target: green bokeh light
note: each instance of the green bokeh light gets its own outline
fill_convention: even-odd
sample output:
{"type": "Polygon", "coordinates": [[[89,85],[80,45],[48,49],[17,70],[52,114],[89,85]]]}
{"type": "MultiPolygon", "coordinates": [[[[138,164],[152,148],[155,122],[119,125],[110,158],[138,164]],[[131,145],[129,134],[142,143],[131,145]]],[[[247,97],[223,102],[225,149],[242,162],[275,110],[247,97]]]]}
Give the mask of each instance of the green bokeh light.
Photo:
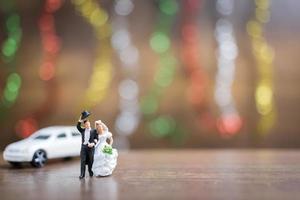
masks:
{"type": "Polygon", "coordinates": [[[158,53],[163,53],[169,49],[170,47],[170,40],[168,36],[164,33],[162,32],[154,32],[150,40],[150,45],[152,49],[158,53]]]}
{"type": "Polygon", "coordinates": [[[2,50],[3,54],[8,57],[12,55],[16,52],[17,48],[17,44],[15,40],[11,38],[10,38],[6,40],[3,45],[2,50]]]}
{"type": "Polygon", "coordinates": [[[5,57],[6,57],[5,60],[7,61],[11,61],[15,54],[18,48],[20,40],[21,40],[22,32],[20,28],[20,16],[14,13],[12,14],[10,14],[6,21],[6,25],[8,33],[8,38],[3,43],[2,48],[2,52],[5,57]]]}
{"type": "Polygon", "coordinates": [[[7,80],[10,82],[13,81],[11,82],[16,82],[18,85],[21,84],[21,79],[20,75],[19,75],[16,73],[12,73],[8,76],[7,80]]]}
{"type": "Polygon", "coordinates": [[[168,15],[172,15],[176,14],[177,10],[178,12],[178,6],[179,8],[177,1],[173,0],[161,0],[159,4],[159,7],[162,12],[168,15]]]}
{"type": "Polygon", "coordinates": [[[153,136],[158,137],[164,137],[169,135],[173,132],[174,132],[176,124],[174,120],[170,117],[166,116],[161,116],[157,118],[150,122],[149,127],[150,125],[150,130],[153,136]]]}
{"type": "Polygon", "coordinates": [[[19,43],[21,39],[22,33],[21,29],[16,29],[16,31],[15,31],[10,34],[11,35],[11,39],[12,38],[18,43],[19,43]]]}
{"type": "Polygon", "coordinates": [[[9,16],[6,22],[7,31],[8,30],[10,31],[8,32],[13,32],[17,31],[19,26],[20,26],[20,18],[17,14],[13,14],[9,16]]]}
{"type": "Polygon", "coordinates": [[[171,84],[176,70],[177,62],[176,58],[170,55],[165,55],[167,56],[162,57],[160,61],[160,66],[161,64],[159,71],[155,76],[154,78],[157,85],[158,85],[161,87],[166,87],[170,85],[171,84]]]}
{"type": "Polygon", "coordinates": [[[158,103],[156,99],[152,96],[146,96],[148,97],[144,97],[141,102],[141,111],[145,114],[150,114],[154,113],[157,109],[158,107],[158,103]]]}
{"type": "Polygon", "coordinates": [[[173,55],[169,54],[161,58],[161,62],[164,66],[165,65],[171,66],[176,65],[178,64],[177,60],[173,55]]]}
{"type": "Polygon", "coordinates": [[[11,102],[15,100],[18,95],[18,90],[17,92],[13,92],[8,89],[5,89],[4,93],[4,97],[7,101],[11,102]]]}
{"type": "Polygon", "coordinates": [[[19,90],[21,83],[21,78],[17,73],[13,73],[9,75],[7,79],[7,83],[6,87],[4,91],[4,101],[9,102],[13,102],[17,98],[19,91],[19,90]]]}
{"type": "Polygon", "coordinates": [[[12,92],[16,92],[20,87],[21,83],[21,77],[16,73],[11,73],[13,74],[9,75],[7,83],[7,89],[12,92]]]}
{"type": "Polygon", "coordinates": [[[170,85],[172,82],[173,78],[174,70],[165,68],[160,69],[161,72],[159,73],[154,77],[156,84],[162,87],[166,87],[170,85]]]}
{"type": "MultiPolygon", "coordinates": [[[[21,22],[20,16],[12,11],[13,7],[13,1],[10,3],[5,4],[3,8],[2,6],[3,11],[7,12],[8,16],[5,25],[6,25],[7,35],[7,39],[3,42],[1,50],[3,55],[3,58],[2,56],[4,62],[9,63],[13,61],[21,40],[22,35],[22,31],[20,25],[20,20],[21,22]]],[[[21,77],[16,73],[12,73],[7,77],[6,84],[6,85],[3,91],[3,96],[1,100],[1,106],[4,108],[9,108],[16,100],[19,94],[19,90],[21,86],[21,77]]],[[[8,2],[10,1],[5,1],[8,2]]]]}
{"type": "Polygon", "coordinates": [[[18,86],[15,82],[10,82],[8,83],[7,84],[7,89],[12,92],[16,92],[19,88],[19,84],[18,86]]]}

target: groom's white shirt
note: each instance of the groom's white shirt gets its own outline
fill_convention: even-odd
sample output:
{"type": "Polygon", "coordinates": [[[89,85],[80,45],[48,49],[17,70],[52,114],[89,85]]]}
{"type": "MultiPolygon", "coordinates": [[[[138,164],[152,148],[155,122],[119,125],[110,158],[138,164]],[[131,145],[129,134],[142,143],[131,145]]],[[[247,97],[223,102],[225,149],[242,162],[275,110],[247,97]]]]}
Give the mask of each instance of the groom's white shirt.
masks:
{"type": "Polygon", "coordinates": [[[90,133],[91,128],[87,129],[89,128],[86,128],[84,134],[84,140],[83,144],[86,145],[89,143],[90,133]]]}

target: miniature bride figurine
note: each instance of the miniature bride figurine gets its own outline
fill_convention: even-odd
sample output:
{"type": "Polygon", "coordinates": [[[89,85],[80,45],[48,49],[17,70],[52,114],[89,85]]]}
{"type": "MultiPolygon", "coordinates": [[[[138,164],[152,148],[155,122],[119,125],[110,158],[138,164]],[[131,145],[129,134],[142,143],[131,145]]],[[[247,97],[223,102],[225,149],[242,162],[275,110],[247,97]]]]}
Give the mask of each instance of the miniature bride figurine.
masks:
{"type": "Polygon", "coordinates": [[[94,161],[92,166],[92,170],[95,176],[106,176],[111,175],[117,164],[117,160],[118,154],[117,149],[112,148],[113,141],[112,134],[113,133],[109,132],[107,126],[100,120],[96,121],[95,122],[95,128],[98,134],[98,141],[96,145],[95,144],[94,161]],[[109,143],[107,143],[107,140],[109,140],[109,143]]]}

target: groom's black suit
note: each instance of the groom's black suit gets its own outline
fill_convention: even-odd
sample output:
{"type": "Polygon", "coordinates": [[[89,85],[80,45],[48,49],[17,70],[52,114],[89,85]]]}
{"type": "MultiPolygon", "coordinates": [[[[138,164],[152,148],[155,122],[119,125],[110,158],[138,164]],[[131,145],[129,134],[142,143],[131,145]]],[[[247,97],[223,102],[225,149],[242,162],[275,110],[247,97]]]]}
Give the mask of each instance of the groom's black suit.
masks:
{"type": "MultiPolygon", "coordinates": [[[[82,139],[81,149],[80,153],[81,163],[81,168],[80,177],[84,177],[85,175],[85,166],[87,163],[89,173],[91,176],[93,175],[92,168],[94,153],[94,147],[88,147],[88,145],[86,144],[84,144],[85,134],[85,128],[82,128],[80,122],[77,123],[77,128],[80,133],[81,133],[82,139]]],[[[93,143],[96,144],[98,140],[98,135],[95,129],[91,129],[90,132],[89,143],[93,143]]]]}

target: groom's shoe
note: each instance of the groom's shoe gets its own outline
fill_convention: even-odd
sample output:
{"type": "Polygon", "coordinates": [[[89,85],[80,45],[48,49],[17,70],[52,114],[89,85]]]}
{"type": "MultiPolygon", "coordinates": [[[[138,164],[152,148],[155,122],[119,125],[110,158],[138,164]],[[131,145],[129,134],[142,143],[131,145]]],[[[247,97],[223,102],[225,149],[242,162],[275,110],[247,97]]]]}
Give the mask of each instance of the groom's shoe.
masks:
{"type": "Polygon", "coordinates": [[[81,175],[80,174],[79,179],[83,179],[85,176],[86,175],[81,175]]]}
{"type": "Polygon", "coordinates": [[[93,172],[89,172],[89,176],[92,177],[93,177],[93,172]]]}

